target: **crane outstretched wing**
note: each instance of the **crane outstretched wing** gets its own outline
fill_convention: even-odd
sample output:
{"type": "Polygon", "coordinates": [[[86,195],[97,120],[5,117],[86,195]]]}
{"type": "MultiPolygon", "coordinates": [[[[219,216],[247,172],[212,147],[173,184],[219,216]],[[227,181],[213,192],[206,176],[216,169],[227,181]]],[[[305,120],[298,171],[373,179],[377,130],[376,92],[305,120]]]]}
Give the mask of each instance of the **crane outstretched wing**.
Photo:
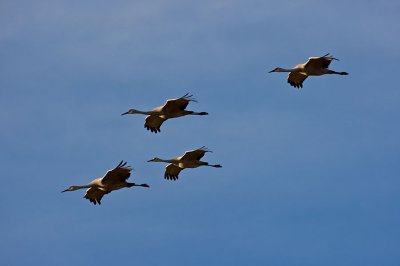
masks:
{"type": "Polygon", "coordinates": [[[95,205],[98,204],[100,205],[101,204],[101,200],[104,195],[110,193],[109,191],[106,191],[100,188],[99,188],[92,187],[87,190],[85,196],[83,197],[87,199],[95,205]]]}
{"type": "Polygon", "coordinates": [[[103,184],[115,184],[120,182],[124,182],[130,177],[132,168],[130,166],[126,166],[127,162],[121,161],[114,169],[107,171],[107,172],[103,178],[102,181],[103,184]]]}
{"type": "Polygon", "coordinates": [[[167,120],[167,119],[157,115],[150,115],[145,118],[145,122],[144,127],[148,130],[155,133],[160,132],[160,128],[163,122],[167,120]]]}
{"type": "Polygon", "coordinates": [[[288,76],[287,81],[290,85],[295,87],[296,88],[301,88],[304,86],[302,85],[304,81],[307,77],[307,76],[305,73],[301,72],[290,72],[288,76]]]}
{"type": "Polygon", "coordinates": [[[329,53],[321,57],[310,57],[308,61],[305,63],[305,67],[314,68],[316,69],[325,68],[325,69],[329,67],[330,63],[334,60],[339,60],[335,58],[330,56],[329,53]]]}
{"type": "Polygon", "coordinates": [[[208,152],[212,152],[209,150],[204,146],[198,149],[185,152],[185,153],[181,158],[181,160],[194,161],[198,161],[208,152]]]}
{"type": "Polygon", "coordinates": [[[184,169],[174,164],[168,164],[166,167],[165,171],[164,178],[168,180],[174,180],[174,181],[178,179],[178,177],[179,173],[184,169]]]}
{"type": "Polygon", "coordinates": [[[165,105],[163,106],[162,110],[166,112],[170,112],[183,111],[188,105],[190,101],[198,102],[193,98],[193,95],[191,95],[188,93],[181,97],[180,98],[167,100],[165,105]]]}

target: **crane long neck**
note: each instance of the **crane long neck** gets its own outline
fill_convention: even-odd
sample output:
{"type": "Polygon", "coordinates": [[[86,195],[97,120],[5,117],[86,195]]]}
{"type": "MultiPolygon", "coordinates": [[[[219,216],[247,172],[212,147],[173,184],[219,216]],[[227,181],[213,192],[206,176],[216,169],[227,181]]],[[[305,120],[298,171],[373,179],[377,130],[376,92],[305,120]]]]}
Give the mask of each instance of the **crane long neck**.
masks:
{"type": "Polygon", "coordinates": [[[154,111],[144,111],[137,110],[134,112],[138,114],[149,115],[153,115],[158,113],[154,111]]]}
{"type": "Polygon", "coordinates": [[[75,186],[76,190],[81,189],[90,188],[94,185],[88,184],[80,186],[75,186]]]}
{"type": "Polygon", "coordinates": [[[304,70],[301,68],[297,67],[295,68],[289,69],[281,68],[279,72],[301,72],[304,70]]]}
{"type": "Polygon", "coordinates": [[[178,163],[178,160],[176,159],[169,159],[165,160],[163,159],[159,159],[160,162],[170,163],[174,163],[172,164],[177,163],[178,163]]]}

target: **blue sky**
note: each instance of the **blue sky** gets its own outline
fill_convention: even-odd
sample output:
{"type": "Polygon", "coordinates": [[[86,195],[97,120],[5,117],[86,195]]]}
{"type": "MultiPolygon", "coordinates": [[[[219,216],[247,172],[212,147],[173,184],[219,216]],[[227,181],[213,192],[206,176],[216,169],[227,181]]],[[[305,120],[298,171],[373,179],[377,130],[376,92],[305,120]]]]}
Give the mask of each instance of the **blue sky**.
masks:
{"type": "Polygon", "coordinates": [[[214,1],[10,1],[0,1],[0,97],[2,192],[0,196],[0,265],[103,265],[111,263],[151,265],[399,265],[400,224],[399,204],[400,112],[397,64],[400,58],[400,3],[395,1],[214,1]],[[105,196],[101,206],[94,206],[83,198],[84,191],[60,194],[67,186],[84,184],[118,164],[119,160],[126,160],[135,168],[131,180],[150,184],[150,189],[124,189],[105,196]],[[190,110],[210,112],[208,117],[186,117],[169,121],[163,125],[161,134],[151,134],[143,128],[143,116],[119,116],[130,108],[149,109],[162,104],[166,99],[182,96],[187,92],[193,93],[199,102],[190,104],[190,110]],[[303,89],[297,90],[286,83],[286,74],[266,72],[276,67],[291,67],[328,51],[341,60],[332,63],[331,69],[350,72],[349,76],[312,77],[305,81],[303,89]],[[164,165],[145,162],[155,156],[167,158],[204,145],[215,151],[205,157],[207,161],[224,165],[222,169],[204,168],[182,171],[179,183],[163,180],[164,165]]]}

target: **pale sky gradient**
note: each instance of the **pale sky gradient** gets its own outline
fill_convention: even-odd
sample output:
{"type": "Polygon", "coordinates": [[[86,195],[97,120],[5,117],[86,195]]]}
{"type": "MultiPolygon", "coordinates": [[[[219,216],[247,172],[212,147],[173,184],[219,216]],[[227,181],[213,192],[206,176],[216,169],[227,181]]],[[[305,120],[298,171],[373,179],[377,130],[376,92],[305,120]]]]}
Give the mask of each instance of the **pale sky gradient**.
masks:
{"type": "Polygon", "coordinates": [[[400,1],[241,1],[21,1],[1,0],[0,5],[0,130],[2,190],[0,194],[0,265],[174,265],[377,266],[400,266],[400,192],[400,124],[400,93],[397,68],[400,57],[400,1]],[[71,185],[80,185],[102,175],[122,160],[126,160],[134,167],[131,182],[147,182],[152,188],[123,189],[105,196],[100,207],[82,198],[85,191],[59,193],[71,185]],[[168,121],[163,125],[161,134],[152,134],[143,128],[143,116],[119,116],[130,108],[149,109],[164,103],[165,99],[182,96],[187,92],[193,93],[199,102],[189,104],[190,110],[209,112],[209,116],[184,118],[168,121]],[[311,77],[305,81],[303,89],[298,90],[286,84],[286,73],[266,73],[277,66],[290,68],[312,56],[324,55],[329,52],[341,60],[331,63],[331,69],[350,72],[348,76],[311,77]],[[167,158],[204,145],[215,151],[203,157],[207,161],[224,165],[221,169],[201,168],[182,171],[178,183],[163,180],[164,165],[145,162],[155,156],[167,158]]]}

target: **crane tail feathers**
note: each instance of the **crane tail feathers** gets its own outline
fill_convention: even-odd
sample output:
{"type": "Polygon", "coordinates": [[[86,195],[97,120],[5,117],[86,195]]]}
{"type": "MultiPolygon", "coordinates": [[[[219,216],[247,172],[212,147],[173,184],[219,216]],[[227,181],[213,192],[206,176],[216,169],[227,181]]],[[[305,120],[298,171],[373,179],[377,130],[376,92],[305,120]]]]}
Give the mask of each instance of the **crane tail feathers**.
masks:
{"type": "Polygon", "coordinates": [[[193,96],[193,94],[187,93],[183,96],[179,98],[182,99],[184,99],[189,101],[198,102],[193,96]]]}
{"type": "Polygon", "coordinates": [[[205,146],[203,146],[197,149],[198,150],[203,150],[203,151],[212,153],[214,153],[205,146]]]}

